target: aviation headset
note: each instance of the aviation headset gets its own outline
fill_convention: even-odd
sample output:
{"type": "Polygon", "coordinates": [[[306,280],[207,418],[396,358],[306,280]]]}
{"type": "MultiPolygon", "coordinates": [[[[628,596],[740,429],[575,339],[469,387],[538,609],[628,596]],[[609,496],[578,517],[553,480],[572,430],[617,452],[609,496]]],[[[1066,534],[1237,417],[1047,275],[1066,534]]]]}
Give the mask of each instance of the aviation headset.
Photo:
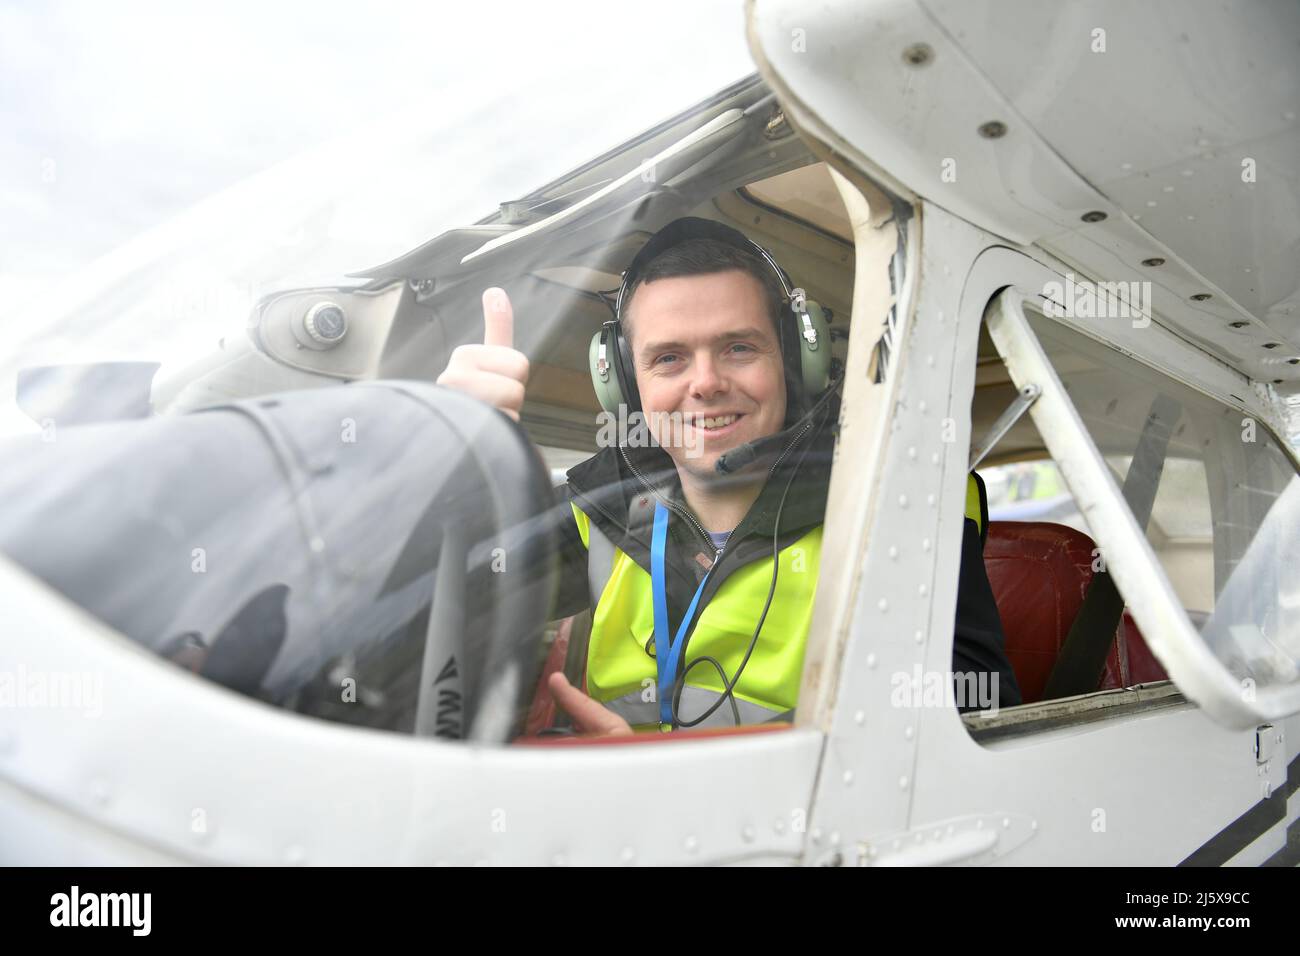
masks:
{"type": "Polygon", "coordinates": [[[784,319],[777,324],[786,377],[790,409],[806,406],[826,391],[830,380],[832,354],[828,320],[824,309],[798,288],[766,249],[728,225],[696,217],[684,217],[673,221],[653,235],[632,260],[623,276],[614,306],[614,318],[605,322],[592,338],[589,349],[589,365],[595,392],[604,411],[617,415],[621,405],[629,411],[642,411],[631,349],[621,327],[631,291],[641,273],[658,255],[686,240],[696,238],[712,239],[756,256],[769,267],[779,283],[785,302],[795,317],[793,322],[784,319]]]}

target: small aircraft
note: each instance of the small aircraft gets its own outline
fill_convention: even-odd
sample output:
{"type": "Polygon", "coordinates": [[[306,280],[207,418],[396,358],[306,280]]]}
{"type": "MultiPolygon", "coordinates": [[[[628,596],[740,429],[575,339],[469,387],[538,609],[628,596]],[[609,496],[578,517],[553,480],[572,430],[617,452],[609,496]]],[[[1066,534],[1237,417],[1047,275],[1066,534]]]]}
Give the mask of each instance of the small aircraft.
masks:
{"type": "Polygon", "coordinates": [[[1295,865],[1300,862],[1300,322],[1299,7],[1155,2],[1129,8],[917,0],[750,0],[745,19],[757,72],[486,216],[337,285],[281,291],[258,302],[246,332],[195,366],[81,368],[74,397],[59,369],[33,370],[19,381],[22,406],[58,432],[3,444],[0,673],[0,861],[9,864],[312,864],[1295,865]],[[831,345],[844,381],[817,594],[794,721],[604,739],[558,734],[542,675],[563,666],[576,621],[547,621],[554,576],[545,560],[552,483],[599,445],[589,350],[631,257],[661,225],[688,214],[733,225],[761,244],[831,317],[831,345]],[[962,711],[950,690],[959,551],[972,469],[988,487],[984,555],[1023,704],[962,711]],[[519,426],[470,398],[432,384],[454,346],[481,339],[477,298],[490,285],[508,289],[532,375],[519,426]]]}

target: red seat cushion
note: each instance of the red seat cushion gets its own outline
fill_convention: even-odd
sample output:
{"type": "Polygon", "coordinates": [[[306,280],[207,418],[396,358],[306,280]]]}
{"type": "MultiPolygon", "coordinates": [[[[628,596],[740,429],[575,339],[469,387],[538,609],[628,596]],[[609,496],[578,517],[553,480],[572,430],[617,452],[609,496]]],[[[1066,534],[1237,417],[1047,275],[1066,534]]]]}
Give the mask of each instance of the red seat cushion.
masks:
{"type": "Polygon", "coordinates": [[[1102,689],[1107,689],[1168,680],[1168,674],[1148,647],[1130,612],[1126,610],[1123,615],[1121,626],[1120,654],[1121,674],[1113,675],[1109,665],[1102,683],[1102,689]]]}
{"type": "MultiPolygon", "coordinates": [[[[984,553],[986,569],[997,604],[1006,640],[1006,651],[1026,703],[1038,702],[1092,579],[1096,544],[1088,535],[1068,527],[1048,522],[1013,522],[991,521],[984,553]]],[[[1151,655],[1127,612],[1117,631],[1119,639],[1109,650],[1099,690],[1166,678],[1164,671],[1151,655]]]]}
{"type": "Polygon", "coordinates": [[[563,671],[566,659],[573,617],[568,617],[559,622],[557,634],[545,660],[526,719],[524,734],[529,737],[537,736],[542,730],[554,727],[557,716],[557,706],[548,686],[549,679],[552,674],[563,671]]]}

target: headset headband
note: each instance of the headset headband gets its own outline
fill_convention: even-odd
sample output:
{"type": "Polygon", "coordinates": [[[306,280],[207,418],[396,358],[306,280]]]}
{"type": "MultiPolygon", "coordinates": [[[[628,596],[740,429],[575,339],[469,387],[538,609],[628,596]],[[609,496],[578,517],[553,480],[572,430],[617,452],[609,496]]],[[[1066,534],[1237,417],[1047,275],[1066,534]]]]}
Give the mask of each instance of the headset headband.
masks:
{"type": "Polygon", "coordinates": [[[788,413],[823,393],[829,382],[831,355],[827,313],[798,288],[766,249],[735,229],[715,221],[694,217],[677,218],[654,234],[638,252],[624,272],[614,306],[614,315],[592,338],[589,350],[589,365],[596,394],[604,411],[615,413],[624,403],[634,410],[641,409],[630,348],[622,331],[624,312],[630,290],[650,262],[671,247],[693,238],[711,239],[761,259],[775,275],[795,321],[778,317],[777,329],[787,381],[788,413]]]}
{"type": "Polygon", "coordinates": [[[628,292],[646,266],[661,253],[674,246],[689,239],[700,238],[712,239],[757,256],[766,262],[778,279],[787,302],[793,301],[796,293],[784,271],[767,250],[737,230],[718,222],[696,217],[685,217],[674,221],[654,234],[636,255],[624,273],[615,304],[615,318],[621,325],[623,318],[623,308],[628,292]]]}

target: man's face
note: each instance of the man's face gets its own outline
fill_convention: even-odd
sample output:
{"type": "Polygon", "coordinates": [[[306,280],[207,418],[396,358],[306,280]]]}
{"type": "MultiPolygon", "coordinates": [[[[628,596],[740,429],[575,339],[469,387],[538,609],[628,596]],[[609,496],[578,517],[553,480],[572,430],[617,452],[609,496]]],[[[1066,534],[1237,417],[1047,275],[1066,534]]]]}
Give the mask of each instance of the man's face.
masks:
{"type": "Polygon", "coordinates": [[[781,430],[787,401],[781,352],[760,281],[740,270],[732,270],[715,274],[658,279],[638,287],[628,309],[635,374],[644,412],[652,432],[679,469],[702,481],[716,480],[714,464],[723,452],[781,430]]]}

